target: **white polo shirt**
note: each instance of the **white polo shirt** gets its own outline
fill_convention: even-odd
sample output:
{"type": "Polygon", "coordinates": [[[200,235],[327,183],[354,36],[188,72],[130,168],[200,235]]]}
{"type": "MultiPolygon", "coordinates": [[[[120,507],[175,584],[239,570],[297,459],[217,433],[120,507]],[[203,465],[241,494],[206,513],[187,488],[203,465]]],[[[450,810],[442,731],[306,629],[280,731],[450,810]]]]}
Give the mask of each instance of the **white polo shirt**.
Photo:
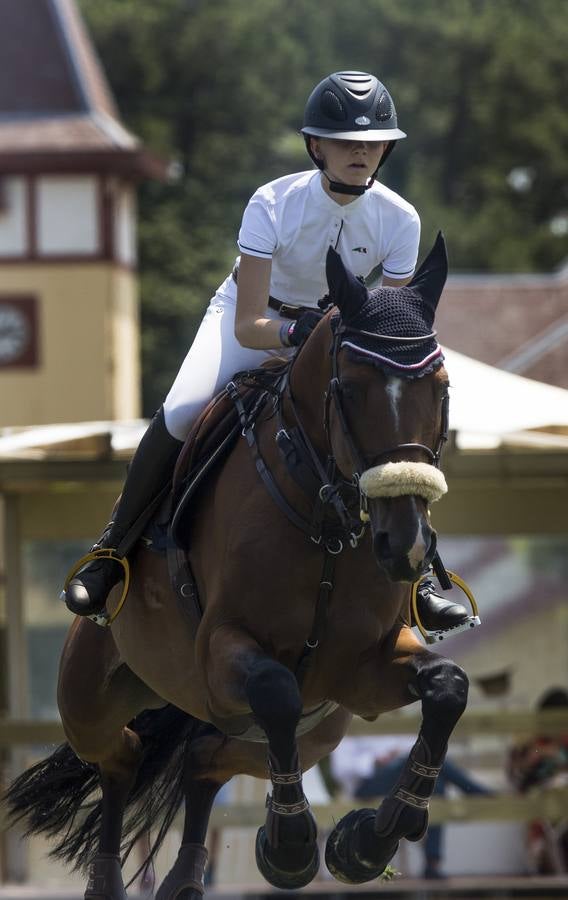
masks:
{"type": "MultiPolygon", "coordinates": [[[[404,280],[413,274],[417,260],[420,234],[420,219],[414,207],[390,189],[377,182],[363,194],[345,205],[338,204],[323,190],[320,170],[312,170],[282,177],[259,188],[252,197],[244,212],[238,240],[241,253],[272,260],[270,294],[278,299],[295,304],[314,305],[328,290],[325,269],[326,254],[330,244],[338,251],[347,267],[355,274],[366,277],[381,263],[384,274],[390,278],[404,280]]],[[[218,293],[236,301],[236,285],[230,276],[219,289],[218,293]]]]}

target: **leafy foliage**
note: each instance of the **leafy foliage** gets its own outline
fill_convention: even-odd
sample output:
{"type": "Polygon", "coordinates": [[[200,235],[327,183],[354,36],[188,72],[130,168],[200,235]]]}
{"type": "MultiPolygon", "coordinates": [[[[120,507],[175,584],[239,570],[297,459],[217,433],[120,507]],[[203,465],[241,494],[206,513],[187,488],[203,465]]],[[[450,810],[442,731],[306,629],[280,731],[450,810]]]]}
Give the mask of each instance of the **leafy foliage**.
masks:
{"type": "Polygon", "coordinates": [[[551,270],[568,254],[568,118],[565,114],[565,86],[568,82],[568,21],[563,0],[499,0],[439,0],[425,5],[418,0],[329,0],[323,5],[307,0],[222,0],[79,0],[127,125],[158,153],[171,160],[180,177],[167,184],[143,184],[140,193],[140,243],[145,413],[150,413],[163,398],[191,340],[207,301],[232,265],[241,213],[257,185],[309,165],[298,130],[306,97],[313,86],[329,72],[350,68],[372,71],[382,78],[395,98],[401,128],[409,133],[381,172],[385,182],[416,205],[422,216],[424,247],[442,226],[450,247],[452,269],[499,271],[551,270]]]}

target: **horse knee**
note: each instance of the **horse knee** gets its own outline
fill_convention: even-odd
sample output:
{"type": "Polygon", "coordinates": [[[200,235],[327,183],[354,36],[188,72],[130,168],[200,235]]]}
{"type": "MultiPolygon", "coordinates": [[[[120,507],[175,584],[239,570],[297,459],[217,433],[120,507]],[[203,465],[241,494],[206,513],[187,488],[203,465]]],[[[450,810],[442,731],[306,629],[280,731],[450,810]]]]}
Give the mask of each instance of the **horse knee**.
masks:
{"type": "Polygon", "coordinates": [[[433,662],[422,668],[418,675],[417,682],[418,691],[422,701],[424,713],[428,711],[437,716],[442,716],[457,720],[466,708],[469,684],[468,678],[463,669],[451,660],[444,658],[436,658],[433,662]]]}
{"type": "Polygon", "coordinates": [[[256,663],[250,672],[246,682],[245,689],[252,712],[259,723],[269,735],[276,730],[288,732],[294,731],[302,713],[302,703],[297,681],[293,673],[276,661],[265,659],[256,663]]]}

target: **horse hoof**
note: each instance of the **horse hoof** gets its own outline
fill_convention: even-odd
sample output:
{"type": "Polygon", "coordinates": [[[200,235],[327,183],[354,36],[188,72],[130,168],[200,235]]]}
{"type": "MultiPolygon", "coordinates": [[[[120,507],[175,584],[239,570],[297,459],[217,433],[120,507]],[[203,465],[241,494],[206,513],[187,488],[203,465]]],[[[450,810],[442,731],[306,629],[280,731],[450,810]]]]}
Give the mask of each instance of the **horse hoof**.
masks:
{"type": "Polygon", "coordinates": [[[278,868],[269,860],[268,855],[270,848],[266,836],[265,828],[263,825],[257,833],[255,853],[257,866],[260,872],[269,884],[280,889],[293,890],[303,888],[313,880],[319,870],[320,860],[317,844],[313,844],[313,854],[307,865],[297,870],[286,871],[278,868]]]}
{"type": "Polygon", "coordinates": [[[89,878],[86,891],[84,895],[84,900],[127,900],[127,896],[123,882],[119,856],[99,854],[92,863],[89,870],[89,878]]]}
{"type": "Polygon", "coordinates": [[[189,843],[181,846],[174,866],[166,876],[155,896],[155,900],[201,900],[204,892],[204,875],[208,854],[204,845],[195,843],[189,843]]]}
{"type": "Polygon", "coordinates": [[[339,881],[348,884],[359,884],[374,880],[382,874],[398,848],[398,839],[386,841],[377,836],[377,856],[372,860],[363,858],[360,849],[360,829],[364,826],[374,825],[376,810],[370,809],[361,809],[352,811],[342,818],[328,837],[326,844],[325,861],[330,874],[339,881]]]}

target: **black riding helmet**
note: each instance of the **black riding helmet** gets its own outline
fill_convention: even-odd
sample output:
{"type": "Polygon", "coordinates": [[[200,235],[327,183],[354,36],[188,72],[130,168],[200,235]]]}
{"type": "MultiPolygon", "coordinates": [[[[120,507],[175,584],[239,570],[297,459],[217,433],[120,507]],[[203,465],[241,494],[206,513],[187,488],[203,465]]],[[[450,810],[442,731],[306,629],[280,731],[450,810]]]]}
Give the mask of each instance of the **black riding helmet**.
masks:
{"type": "Polygon", "coordinates": [[[311,93],[306,104],[302,129],[308,153],[318,168],[323,171],[323,162],[315,157],[310,148],[310,136],[335,139],[370,141],[387,141],[388,145],[376,170],[365,187],[350,186],[330,181],[331,189],[340,193],[361,194],[371,186],[380,167],[392,151],[396,141],[407,136],[397,126],[397,118],[393,100],[384,85],[373,75],[361,72],[350,71],[331,74],[320,82],[311,93]]]}

